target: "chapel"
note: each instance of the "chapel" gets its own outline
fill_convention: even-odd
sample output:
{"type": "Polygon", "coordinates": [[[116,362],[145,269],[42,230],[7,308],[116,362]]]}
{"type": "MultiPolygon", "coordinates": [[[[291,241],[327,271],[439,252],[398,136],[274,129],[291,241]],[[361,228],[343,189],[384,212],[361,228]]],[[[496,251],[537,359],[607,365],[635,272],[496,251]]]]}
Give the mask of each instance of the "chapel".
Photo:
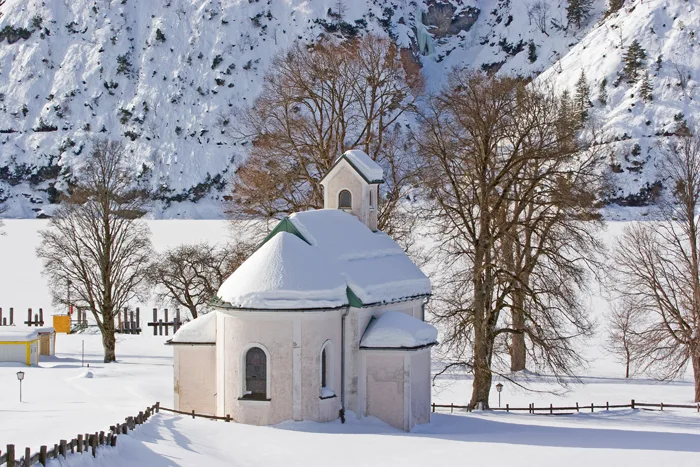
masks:
{"type": "Polygon", "coordinates": [[[176,410],[230,417],[237,422],[256,425],[273,425],[287,420],[326,422],[350,416],[375,417],[403,431],[430,420],[431,390],[431,347],[436,344],[437,330],[424,321],[425,306],[431,294],[431,282],[394,240],[377,229],[379,186],[383,181],[383,168],[362,151],[350,150],[339,157],[321,182],[324,190],[324,209],[295,213],[280,221],[254,252],[221,286],[213,303],[215,310],[183,325],[169,342],[174,348],[174,397],[176,410]]]}

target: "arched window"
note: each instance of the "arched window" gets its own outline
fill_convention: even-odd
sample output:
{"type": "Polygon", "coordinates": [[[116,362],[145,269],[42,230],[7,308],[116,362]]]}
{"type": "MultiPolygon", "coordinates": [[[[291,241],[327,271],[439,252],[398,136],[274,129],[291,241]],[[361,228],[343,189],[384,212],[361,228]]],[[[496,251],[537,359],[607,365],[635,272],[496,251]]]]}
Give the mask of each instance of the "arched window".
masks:
{"type": "Polygon", "coordinates": [[[320,358],[320,387],[321,385],[320,396],[323,399],[333,397],[335,397],[334,384],[334,367],[333,346],[331,340],[325,342],[322,348],[320,358]]]}
{"type": "Polygon", "coordinates": [[[370,208],[374,207],[374,199],[373,188],[370,188],[369,195],[369,206],[370,208]]]}
{"type": "Polygon", "coordinates": [[[352,196],[349,190],[343,190],[341,192],[340,190],[338,204],[339,209],[351,209],[352,207],[352,196]]]}
{"type": "Polygon", "coordinates": [[[245,356],[245,391],[243,397],[244,399],[265,400],[268,398],[267,391],[267,359],[266,354],[260,347],[251,347],[247,352],[245,356]]]}

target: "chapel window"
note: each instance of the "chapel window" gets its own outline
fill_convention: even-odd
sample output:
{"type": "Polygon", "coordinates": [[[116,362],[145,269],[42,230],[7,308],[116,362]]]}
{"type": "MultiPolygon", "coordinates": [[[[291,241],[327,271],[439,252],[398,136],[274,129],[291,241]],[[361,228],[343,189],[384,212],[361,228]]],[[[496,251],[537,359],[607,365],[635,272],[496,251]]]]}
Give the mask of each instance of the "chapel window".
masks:
{"type": "Polygon", "coordinates": [[[247,352],[245,358],[245,393],[243,399],[265,400],[268,398],[267,391],[267,358],[265,353],[260,347],[252,347],[247,352]]]}

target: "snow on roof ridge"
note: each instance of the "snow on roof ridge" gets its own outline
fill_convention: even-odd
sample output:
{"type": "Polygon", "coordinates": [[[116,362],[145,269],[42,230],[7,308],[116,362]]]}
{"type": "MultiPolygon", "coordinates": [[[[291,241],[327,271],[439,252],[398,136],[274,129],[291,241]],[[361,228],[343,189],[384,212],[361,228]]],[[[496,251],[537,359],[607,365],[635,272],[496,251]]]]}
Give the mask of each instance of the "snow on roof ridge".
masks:
{"type": "Polygon", "coordinates": [[[347,150],[339,159],[344,157],[348,159],[363,176],[370,182],[378,182],[383,180],[384,172],[383,168],[378,163],[372,159],[362,150],[347,150]]]}
{"type": "Polygon", "coordinates": [[[386,311],[378,317],[372,319],[366,329],[360,343],[361,347],[368,348],[417,348],[437,343],[437,329],[432,325],[405,313],[397,311],[386,311]]]}
{"type": "Polygon", "coordinates": [[[35,328],[25,327],[21,327],[17,328],[8,326],[0,327],[0,341],[11,342],[21,342],[29,340],[33,340],[38,339],[38,332],[35,328]]]}

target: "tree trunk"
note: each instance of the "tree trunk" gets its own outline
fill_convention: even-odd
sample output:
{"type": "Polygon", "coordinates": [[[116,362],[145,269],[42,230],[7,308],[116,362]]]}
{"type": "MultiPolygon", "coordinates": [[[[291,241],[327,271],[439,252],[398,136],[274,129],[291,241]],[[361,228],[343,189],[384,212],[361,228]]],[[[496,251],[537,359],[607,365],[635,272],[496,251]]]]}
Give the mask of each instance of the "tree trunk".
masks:
{"type": "Polygon", "coordinates": [[[521,371],[526,369],[526,350],[524,328],[525,330],[525,319],[523,310],[524,302],[524,293],[520,290],[516,290],[513,295],[514,302],[512,308],[512,322],[514,330],[521,332],[512,335],[511,348],[511,372],[521,371]]]}
{"type": "Polygon", "coordinates": [[[111,314],[103,314],[104,319],[103,320],[102,339],[104,352],[104,363],[116,362],[116,353],[115,355],[116,344],[114,318],[111,314]]]}
{"type": "Polygon", "coordinates": [[[693,370],[694,382],[694,390],[695,388],[694,400],[696,403],[700,402],[700,338],[695,345],[691,345],[690,349],[691,353],[691,358],[693,370]]]}
{"type": "Polygon", "coordinates": [[[484,331],[480,329],[475,332],[474,349],[474,366],[473,370],[474,374],[473,389],[470,404],[470,409],[478,408],[480,404],[482,409],[489,409],[489,396],[492,379],[492,375],[490,369],[490,344],[487,337],[483,335],[484,331]]]}
{"type": "Polygon", "coordinates": [[[194,305],[188,305],[188,307],[187,307],[191,314],[192,318],[192,319],[196,319],[198,316],[197,307],[194,305]]]}

